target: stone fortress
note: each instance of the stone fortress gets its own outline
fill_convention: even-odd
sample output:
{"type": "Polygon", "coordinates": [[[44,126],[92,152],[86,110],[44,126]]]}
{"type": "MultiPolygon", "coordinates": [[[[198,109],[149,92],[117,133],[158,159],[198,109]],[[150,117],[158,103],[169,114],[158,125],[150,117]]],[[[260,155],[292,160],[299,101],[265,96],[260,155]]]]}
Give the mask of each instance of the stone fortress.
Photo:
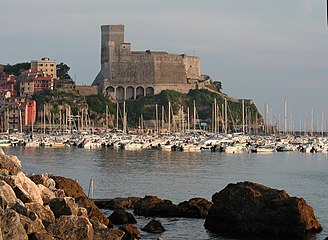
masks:
{"type": "Polygon", "coordinates": [[[141,96],[147,96],[160,93],[163,90],[173,90],[186,93],[191,89],[201,88],[205,87],[205,82],[211,80],[208,76],[200,74],[200,58],[195,56],[188,56],[185,54],[178,55],[160,51],[132,51],[131,43],[125,43],[124,38],[124,25],[103,25],[101,28],[101,70],[92,84],[97,85],[100,92],[111,97],[116,100],[121,101],[128,99],[135,99],[141,96]]]}

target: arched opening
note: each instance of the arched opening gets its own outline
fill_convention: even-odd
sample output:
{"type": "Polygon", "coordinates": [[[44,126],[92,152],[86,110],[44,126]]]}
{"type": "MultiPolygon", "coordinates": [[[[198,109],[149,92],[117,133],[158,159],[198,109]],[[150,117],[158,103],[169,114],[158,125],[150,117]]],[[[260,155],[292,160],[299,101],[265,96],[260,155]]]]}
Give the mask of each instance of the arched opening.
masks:
{"type": "Polygon", "coordinates": [[[124,101],[124,88],[121,86],[120,86],[116,88],[116,99],[119,101],[124,101]]]}
{"type": "Polygon", "coordinates": [[[136,88],[136,98],[143,97],[144,95],[144,88],[140,86],[136,88]]]}
{"type": "Polygon", "coordinates": [[[146,90],[146,96],[150,96],[154,95],[154,88],[152,87],[147,87],[146,90]]]}
{"type": "Polygon", "coordinates": [[[106,94],[111,97],[115,99],[115,91],[114,87],[110,86],[106,88],[106,94]]]}
{"type": "Polygon", "coordinates": [[[126,99],[134,99],[134,88],[131,86],[130,86],[126,88],[126,99]]]}

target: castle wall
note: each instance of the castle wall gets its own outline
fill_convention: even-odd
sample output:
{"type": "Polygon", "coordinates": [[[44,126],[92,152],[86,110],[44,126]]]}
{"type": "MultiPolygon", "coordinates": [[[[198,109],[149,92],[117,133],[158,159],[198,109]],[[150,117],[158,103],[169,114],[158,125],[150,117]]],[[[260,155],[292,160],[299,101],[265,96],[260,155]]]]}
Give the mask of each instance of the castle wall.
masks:
{"type": "Polygon", "coordinates": [[[75,86],[76,90],[78,90],[81,95],[84,96],[94,95],[98,94],[98,90],[97,86],[87,86],[77,85],[75,86]]]}
{"type": "Polygon", "coordinates": [[[155,78],[154,80],[155,84],[166,83],[187,83],[187,77],[182,57],[178,55],[164,54],[159,54],[154,56],[155,72],[155,78]]]}
{"type": "Polygon", "coordinates": [[[200,59],[199,57],[189,56],[185,56],[183,57],[185,68],[185,70],[187,75],[187,79],[195,79],[199,80],[200,78],[200,59]]]}

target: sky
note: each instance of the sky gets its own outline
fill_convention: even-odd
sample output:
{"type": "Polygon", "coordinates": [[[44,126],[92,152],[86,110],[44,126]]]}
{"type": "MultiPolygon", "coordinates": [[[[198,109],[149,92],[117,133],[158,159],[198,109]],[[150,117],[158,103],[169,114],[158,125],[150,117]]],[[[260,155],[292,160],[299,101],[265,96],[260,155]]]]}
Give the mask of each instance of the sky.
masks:
{"type": "Polygon", "coordinates": [[[253,99],[261,114],[266,115],[268,122],[284,124],[285,104],[287,108],[287,129],[312,129],[320,131],[328,129],[328,45],[328,32],[326,16],[326,0],[145,0],[95,0],[91,1],[75,0],[31,0],[27,1],[15,0],[1,0],[0,7],[1,36],[0,53],[0,64],[27,62],[45,57],[67,64],[71,68],[69,74],[75,79],[77,84],[90,85],[100,70],[100,25],[125,24],[125,42],[132,43],[132,50],[158,50],[176,54],[197,55],[201,60],[201,72],[210,75],[212,79],[222,82],[223,92],[236,98],[253,99]]]}

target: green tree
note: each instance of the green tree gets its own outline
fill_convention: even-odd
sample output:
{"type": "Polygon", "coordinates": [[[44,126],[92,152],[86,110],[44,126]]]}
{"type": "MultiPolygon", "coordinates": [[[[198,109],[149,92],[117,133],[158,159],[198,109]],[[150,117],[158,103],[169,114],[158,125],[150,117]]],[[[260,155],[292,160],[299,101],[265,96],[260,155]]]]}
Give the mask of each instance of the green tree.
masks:
{"type": "Polygon", "coordinates": [[[28,62],[24,62],[20,63],[17,63],[13,65],[7,64],[8,65],[4,65],[4,72],[8,74],[12,74],[16,76],[20,75],[22,71],[24,71],[30,69],[30,63],[28,62]]]}
{"type": "Polygon", "coordinates": [[[57,71],[56,69],[57,76],[60,80],[67,79],[71,79],[70,75],[68,73],[70,69],[70,67],[62,62],[56,65],[57,71]]]}

